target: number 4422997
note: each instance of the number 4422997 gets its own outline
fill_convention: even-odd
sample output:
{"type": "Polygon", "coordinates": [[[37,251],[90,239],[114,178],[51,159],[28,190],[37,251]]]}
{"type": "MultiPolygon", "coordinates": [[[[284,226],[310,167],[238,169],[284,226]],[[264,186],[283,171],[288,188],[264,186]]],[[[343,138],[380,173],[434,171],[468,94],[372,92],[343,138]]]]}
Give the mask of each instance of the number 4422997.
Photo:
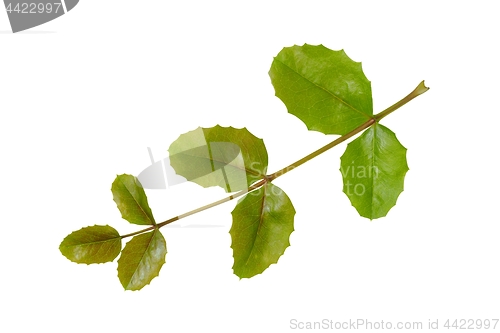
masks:
{"type": "Polygon", "coordinates": [[[462,319],[460,320],[456,319],[453,321],[448,319],[443,326],[448,329],[495,329],[500,319],[483,319],[485,320],[477,319],[478,320],[468,319],[470,320],[462,319]]]}
{"type": "Polygon", "coordinates": [[[15,13],[30,14],[53,13],[51,12],[58,13],[61,8],[61,3],[18,3],[14,6],[12,6],[12,3],[9,3],[6,8],[8,13],[16,12],[15,13]]]}

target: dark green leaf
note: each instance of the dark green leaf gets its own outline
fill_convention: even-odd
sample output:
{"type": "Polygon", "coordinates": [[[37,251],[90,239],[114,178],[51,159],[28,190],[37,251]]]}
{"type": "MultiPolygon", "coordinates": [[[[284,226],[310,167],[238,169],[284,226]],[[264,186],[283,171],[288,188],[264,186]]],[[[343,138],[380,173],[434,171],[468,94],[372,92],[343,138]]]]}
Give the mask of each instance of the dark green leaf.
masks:
{"type": "Polygon", "coordinates": [[[155,231],[138,235],[128,242],[123,250],[118,262],[118,277],[123,287],[127,290],[139,290],[150,283],[152,279],[159,275],[160,270],[165,261],[165,257],[167,252],[165,239],[158,229],[153,230],[155,231]]]}
{"type": "Polygon", "coordinates": [[[239,201],[232,213],[233,221],[230,232],[232,239],[232,245],[234,261],[233,269],[234,273],[241,278],[248,278],[261,273],[272,264],[277,262],[279,258],[290,244],[289,239],[290,235],[294,229],[293,225],[295,210],[288,196],[278,186],[268,183],[255,191],[251,192],[239,201]]]}
{"type": "Polygon", "coordinates": [[[333,51],[321,45],[316,46],[305,44],[301,46],[285,47],[274,59],[269,74],[277,96],[283,101],[290,113],[295,115],[305,123],[308,129],[317,131],[327,134],[345,134],[370,119],[373,114],[371,84],[363,73],[361,63],[352,61],[343,50],[333,51]]]}
{"type": "Polygon", "coordinates": [[[346,150],[341,159],[341,171],[343,178],[345,192],[360,215],[367,218],[374,219],[385,216],[396,203],[399,194],[403,191],[405,174],[409,170],[406,159],[406,148],[401,145],[392,131],[377,123],[348,145],[346,150]]]}
{"type": "Polygon", "coordinates": [[[267,152],[262,139],[255,137],[246,128],[238,129],[231,127],[222,127],[218,125],[211,128],[200,128],[181,135],[169,148],[170,162],[176,173],[204,187],[217,186],[223,187],[227,193],[245,189],[265,175],[268,161],[267,152]]]}
{"type": "Polygon", "coordinates": [[[113,198],[124,219],[132,223],[140,225],[154,225],[155,223],[151,210],[148,204],[147,197],[142,186],[137,178],[131,175],[125,174],[118,175],[112,185],[113,198]]]}
{"type": "Polygon", "coordinates": [[[95,226],[86,227],[72,233],[65,238],[60,245],[59,249],[64,256],[70,260],[77,263],[93,264],[94,263],[103,263],[112,261],[119,255],[121,248],[121,238],[118,232],[113,228],[109,226],[95,226]]]}

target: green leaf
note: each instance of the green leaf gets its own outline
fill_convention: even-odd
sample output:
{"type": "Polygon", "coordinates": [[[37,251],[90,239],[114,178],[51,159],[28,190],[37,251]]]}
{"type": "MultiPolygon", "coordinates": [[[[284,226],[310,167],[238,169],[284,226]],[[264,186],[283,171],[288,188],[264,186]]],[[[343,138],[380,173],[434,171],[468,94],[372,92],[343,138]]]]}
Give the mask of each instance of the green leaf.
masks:
{"type": "Polygon", "coordinates": [[[113,200],[116,202],[117,206],[121,213],[123,218],[131,223],[142,225],[154,225],[155,221],[150,208],[148,204],[147,197],[141,184],[137,178],[131,175],[125,174],[118,175],[112,185],[113,200]]]}
{"type": "Polygon", "coordinates": [[[127,290],[139,290],[150,283],[152,279],[159,275],[160,270],[165,261],[165,257],[167,252],[165,239],[159,230],[155,229],[154,231],[138,235],[128,242],[123,250],[118,262],[118,277],[123,287],[127,290]]]}
{"type": "Polygon", "coordinates": [[[89,264],[111,262],[117,257],[121,249],[121,238],[118,232],[113,228],[109,226],[100,226],[96,225],[94,226],[86,227],[72,233],[65,238],[60,245],[59,249],[64,256],[73,262],[89,264]]]}
{"type": "Polygon", "coordinates": [[[343,50],[333,51],[321,45],[316,46],[305,44],[301,46],[284,47],[274,59],[269,74],[277,96],[283,101],[290,113],[296,116],[304,122],[309,130],[313,130],[328,134],[345,134],[357,127],[371,118],[373,114],[371,84],[363,73],[361,63],[355,62],[348,57],[343,50]]]}
{"type": "Polygon", "coordinates": [[[218,125],[211,128],[199,128],[181,135],[169,148],[170,162],[177,174],[204,187],[220,186],[227,192],[233,192],[248,188],[251,184],[260,179],[266,174],[268,162],[267,151],[262,139],[257,138],[245,128],[241,129],[230,127],[222,127],[218,125]]]}
{"type": "Polygon", "coordinates": [[[355,140],[348,144],[345,152],[341,158],[341,169],[344,185],[344,191],[360,215],[370,219],[374,219],[385,216],[396,203],[399,194],[403,191],[405,174],[409,170],[406,159],[406,148],[401,145],[392,131],[380,124],[376,123],[355,140]]]}
{"type": "Polygon", "coordinates": [[[271,183],[267,183],[257,190],[250,193],[240,200],[232,212],[233,222],[230,232],[232,239],[232,245],[234,261],[233,269],[234,273],[241,278],[249,278],[261,273],[272,264],[277,262],[279,258],[290,244],[289,238],[294,229],[293,225],[295,210],[289,198],[284,191],[271,183]]]}

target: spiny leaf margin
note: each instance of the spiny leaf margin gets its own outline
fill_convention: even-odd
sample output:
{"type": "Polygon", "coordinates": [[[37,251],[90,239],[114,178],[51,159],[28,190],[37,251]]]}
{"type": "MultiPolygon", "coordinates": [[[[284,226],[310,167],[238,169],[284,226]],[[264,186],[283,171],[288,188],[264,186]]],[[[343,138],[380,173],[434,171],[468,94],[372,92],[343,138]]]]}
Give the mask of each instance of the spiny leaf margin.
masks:
{"type": "Polygon", "coordinates": [[[118,276],[121,283],[125,290],[139,290],[150,283],[154,278],[158,276],[161,269],[165,261],[165,257],[167,253],[166,242],[159,229],[154,229],[153,231],[135,236],[126,244],[118,261],[118,276]]]}
{"type": "Polygon", "coordinates": [[[343,178],[343,191],[347,196],[360,215],[371,220],[386,216],[390,209],[395,205],[399,195],[404,189],[404,178],[409,169],[406,158],[406,149],[399,141],[391,130],[376,122],[359,137],[347,145],[346,150],[341,158],[341,166],[340,170],[343,178]]]}
{"type": "Polygon", "coordinates": [[[337,51],[331,50],[321,45],[304,44],[303,46],[284,47],[273,60],[269,73],[277,97],[281,99],[290,113],[296,116],[304,122],[309,130],[319,131],[325,134],[345,134],[357,127],[372,117],[373,111],[371,84],[363,72],[361,64],[350,59],[343,50],[337,51]]]}
{"type": "Polygon", "coordinates": [[[113,194],[113,199],[121,213],[123,219],[124,219],[131,223],[139,225],[154,225],[156,224],[151,210],[149,206],[146,194],[139,180],[135,176],[127,174],[117,175],[117,176],[112,184],[111,190],[113,194]]]}
{"type": "Polygon", "coordinates": [[[219,186],[227,192],[233,192],[243,190],[247,188],[256,181],[263,178],[267,172],[268,157],[266,148],[262,139],[255,136],[245,128],[224,127],[217,125],[210,128],[199,127],[192,131],[183,134],[170,145],[169,150],[170,162],[177,174],[204,187],[219,186]],[[219,151],[220,160],[214,157],[210,148],[212,143],[228,143],[240,148],[241,156],[230,162],[228,156],[233,156],[231,152],[219,151]],[[196,152],[197,156],[193,156],[196,152]]]}
{"type": "Polygon", "coordinates": [[[241,278],[249,278],[261,273],[272,264],[276,263],[286,249],[290,245],[289,238],[294,229],[294,216],[296,212],[290,199],[282,189],[269,182],[258,189],[248,194],[239,201],[232,213],[233,222],[230,231],[234,261],[233,270],[234,274],[241,278]]]}
{"type": "Polygon", "coordinates": [[[85,227],[68,235],[61,243],[59,247],[60,252],[68,259],[76,263],[93,264],[104,263],[113,261],[119,254],[122,246],[121,242],[121,238],[118,232],[113,228],[107,225],[105,226],[96,225],[94,226],[85,227]]]}

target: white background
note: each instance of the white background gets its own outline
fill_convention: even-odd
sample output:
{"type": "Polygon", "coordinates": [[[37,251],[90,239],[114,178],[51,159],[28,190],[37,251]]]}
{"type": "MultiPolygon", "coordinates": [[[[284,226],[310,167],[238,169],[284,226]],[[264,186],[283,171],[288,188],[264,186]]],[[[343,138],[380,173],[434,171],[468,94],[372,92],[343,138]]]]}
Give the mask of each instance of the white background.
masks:
{"type": "MultiPolygon", "coordinates": [[[[129,332],[291,332],[290,319],[305,321],[366,319],[374,322],[423,321],[439,319],[441,327],[446,319],[483,319],[500,318],[499,166],[498,162],[499,82],[498,13],[496,1],[266,1],[82,1],[72,11],[58,19],[20,34],[11,34],[6,12],[0,11],[0,143],[1,147],[0,332],[102,332],[106,330],[129,332]],[[169,251],[159,277],[140,292],[124,292],[116,275],[116,262],[91,266],[72,264],[57,250],[64,236],[87,225],[110,224],[123,234],[139,229],[121,219],[109,189],[117,173],[137,174],[149,165],[148,145],[158,159],[165,157],[168,146],[181,134],[201,126],[245,126],[265,142],[269,155],[269,172],[276,171],[334,139],[317,132],[308,132],[302,122],[288,113],[275,94],[267,74],[273,58],[285,45],[322,44],[336,50],[343,48],[352,59],[362,62],[365,73],[372,82],[374,112],[379,112],[406,95],[423,79],[430,90],[383,120],[408,150],[409,170],[404,191],[386,218],[370,221],[359,216],[343,193],[339,162],[345,143],[275,181],[287,192],[297,211],[291,245],[277,264],[252,279],[239,280],[233,273],[229,231],[234,201],[196,215],[163,229],[169,251]],[[200,228],[205,224],[221,227],[200,228]]],[[[194,184],[183,184],[164,191],[147,191],[156,220],[162,221],[225,196],[221,189],[204,189],[194,184]]]]}

